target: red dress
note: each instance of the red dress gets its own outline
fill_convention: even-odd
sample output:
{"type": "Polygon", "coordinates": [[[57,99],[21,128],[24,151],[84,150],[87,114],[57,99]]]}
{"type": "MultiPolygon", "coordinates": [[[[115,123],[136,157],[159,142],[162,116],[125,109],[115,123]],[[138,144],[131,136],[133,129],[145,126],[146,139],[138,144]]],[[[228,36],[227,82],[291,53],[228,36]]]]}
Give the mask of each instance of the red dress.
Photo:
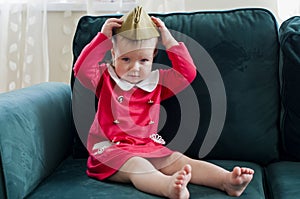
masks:
{"type": "Polygon", "coordinates": [[[111,40],[101,33],[98,34],[83,50],[77,60],[74,67],[74,73],[77,79],[86,87],[94,91],[99,100],[96,114],[88,136],[87,145],[89,156],[87,163],[87,172],[88,176],[102,180],[107,178],[112,175],[131,157],[136,156],[147,158],[154,158],[168,156],[174,152],[164,146],[163,139],[156,134],[158,126],[160,106],[161,101],[179,92],[189,85],[194,79],[196,75],[196,68],[188,51],[183,43],[177,46],[173,46],[167,51],[169,58],[172,62],[173,68],[164,70],[160,69],[152,72],[149,78],[136,85],[122,84],[112,69],[106,64],[99,64],[102,60],[106,52],[112,48],[111,40]]]}

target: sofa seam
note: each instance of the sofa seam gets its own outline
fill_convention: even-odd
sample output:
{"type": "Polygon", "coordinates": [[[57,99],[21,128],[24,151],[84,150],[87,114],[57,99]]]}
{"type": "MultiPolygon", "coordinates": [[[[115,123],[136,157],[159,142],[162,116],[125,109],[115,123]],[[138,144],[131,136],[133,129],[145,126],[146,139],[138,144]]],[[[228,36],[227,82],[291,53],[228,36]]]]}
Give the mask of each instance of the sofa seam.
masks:
{"type": "Polygon", "coordinates": [[[3,149],[1,144],[0,147],[0,166],[1,170],[0,171],[2,175],[2,179],[0,179],[1,180],[3,180],[4,196],[6,199],[8,198],[7,191],[6,180],[6,176],[4,171],[2,157],[3,157],[2,153],[3,149]]]}

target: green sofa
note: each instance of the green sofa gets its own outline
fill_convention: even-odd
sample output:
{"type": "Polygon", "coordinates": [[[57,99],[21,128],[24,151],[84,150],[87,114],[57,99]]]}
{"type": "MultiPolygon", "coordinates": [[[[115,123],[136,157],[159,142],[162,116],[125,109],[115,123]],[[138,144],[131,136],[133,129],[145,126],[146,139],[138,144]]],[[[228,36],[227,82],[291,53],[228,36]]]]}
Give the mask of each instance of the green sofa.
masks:
{"type": "MultiPolygon", "coordinates": [[[[230,11],[154,14],[163,20],[178,40],[185,42],[191,53],[198,70],[196,79],[186,90],[162,103],[160,132],[170,148],[180,151],[194,158],[199,158],[210,161],[230,170],[236,165],[251,167],[255,170],[254,178],[240,198],[247,199],[300,199],[300,79],[300,17],[293,17],[283,23],[279,28],[273,14],[264,9],[239,9],[230,11]]],[[[72,76],[71,85],[51,82],[44,83],[0,95],[0,198],[16,199],[67,198],[78,199],[97,198],[160,198],[135,190],[132,185],[99,181],[87,177],[85,172],[87,153],[84,146],[87,134],[95,112],[96,99],[93,93],[86,89],[72,76]]],[[[83,47],[97,34],[107,17],[119,17],[117,14],[108,16],[85,16],[80,19],[74,38],[73,49],[75,62],[83,47]]],[[[219,199],[231,198],[221,191],[206,187],[190,185],[191,198],[219,199]]],[[[159,46],[159,53],[155,59],[155,67],[166,67],[170,65],[163,47],[159,46]]]]}

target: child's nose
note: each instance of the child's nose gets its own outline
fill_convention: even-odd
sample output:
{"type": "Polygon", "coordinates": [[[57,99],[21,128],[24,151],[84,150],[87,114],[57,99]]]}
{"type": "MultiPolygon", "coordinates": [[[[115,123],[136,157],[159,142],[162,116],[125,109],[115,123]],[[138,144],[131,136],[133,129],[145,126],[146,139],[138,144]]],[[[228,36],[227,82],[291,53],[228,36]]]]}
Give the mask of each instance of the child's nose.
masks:
{"type": "Polygon", "coordinates": [[[133,70],[138,71],[140,70],[140,64],[138,62],[134,62],[132,68],[133,70]]]}

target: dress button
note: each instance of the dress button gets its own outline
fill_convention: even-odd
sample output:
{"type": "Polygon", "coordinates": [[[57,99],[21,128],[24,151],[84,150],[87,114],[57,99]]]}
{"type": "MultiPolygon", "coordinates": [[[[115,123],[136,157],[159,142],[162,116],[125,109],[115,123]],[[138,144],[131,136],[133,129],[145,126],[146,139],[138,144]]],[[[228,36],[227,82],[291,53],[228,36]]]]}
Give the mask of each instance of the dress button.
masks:
{"type": "Polygon", "coordinates": [[[148,102],[148,104],[153,104],[154,102],[154,101],[150,99],[148,102]]]}
{"type": "Polygon", "coordinates": [[[124,97],[122,96],[118,96],[120,97],[117,97],[118,102],[121,103],[124,101],[124,97]]]}
{"type": "Polygon", "coordinates": [[[119,120],[117,120],[117,119],[112,122],[115,124],[119,124],[120,123],[119,120]]]}
{"type": "Polygon", "coordinates": [[[150,125],[156,123],[152,120],[150,120],[148,124],[150,125]]]}

